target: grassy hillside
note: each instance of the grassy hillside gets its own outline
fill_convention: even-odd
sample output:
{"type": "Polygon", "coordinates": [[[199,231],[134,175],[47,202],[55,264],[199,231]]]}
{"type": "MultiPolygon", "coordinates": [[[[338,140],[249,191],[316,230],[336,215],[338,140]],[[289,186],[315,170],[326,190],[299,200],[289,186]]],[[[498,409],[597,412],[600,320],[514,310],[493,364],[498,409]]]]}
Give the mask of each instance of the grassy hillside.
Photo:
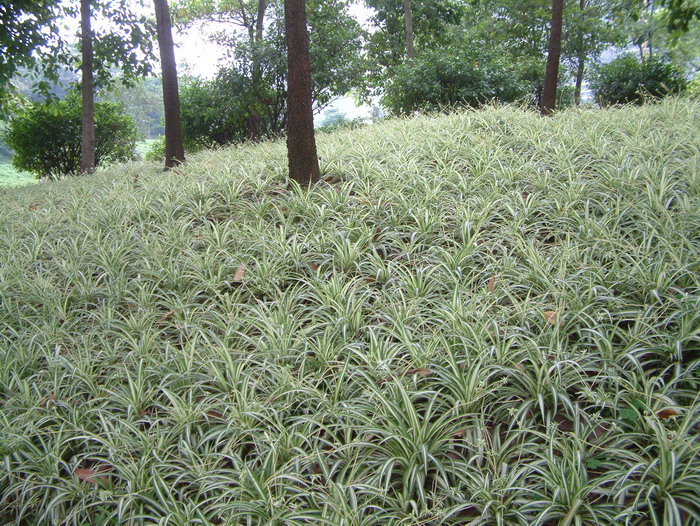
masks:
{"type": "Polygon", "coordinates": [[[12,187],[23,186],[38,182],[31,174],[17,171],[7,159],[0,158],[0,188],[7,187],[12,187]]]}
{"type": "Polygon", "coordinates": [[[203,153],[177,172],[163,174],[157,166],[141,165],[0,193],[0,451],[0,520],[30,524],[326,524],[330,525],[507,524],[698,524],[700,495],[700,104],[673,100],[654,106],[598,111],[570,111],[548,119],[510,107],[400,120],[319,137],[325,181],[309,192],[288,191],[284,180],[286,155],[282,142],[203,153]]]}

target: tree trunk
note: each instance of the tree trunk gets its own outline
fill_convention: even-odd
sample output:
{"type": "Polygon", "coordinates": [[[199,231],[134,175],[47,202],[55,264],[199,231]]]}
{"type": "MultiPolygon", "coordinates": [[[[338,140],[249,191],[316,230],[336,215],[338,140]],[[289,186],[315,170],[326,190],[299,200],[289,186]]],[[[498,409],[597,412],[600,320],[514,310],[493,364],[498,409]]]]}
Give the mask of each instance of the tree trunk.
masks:
{"type": "Polygon", "coordinates": [[[94,172],[96,164],[95,141],[94,106],[93,75],[93,55],[91,23],[91,0],[81,0],[81,22],[82,78],[82,124],[80,172],[84,174],[94,172]]]}
{"type": "Polygon", "coordinates": [[[411,0],[404,0],[405,29],[407,55],[409,59],[413,59],[415,55],[414,48],[413,38],[413,34],[412,11],[411,0]]]}
{"type": "Polygon", "coordinates": [[[249,139],[255,141],[259,139],[260,134],[261,116],[257,106],[260,101],[258,100],[262,74],[261,69],[260,48],[263,37],[265,12],[268,4],[268,0],[259,0],[258,5],[255,30],[252,43],[253,47],[252,78],[252,90],[255,97],[255,103],[250,110],[250,114],[247,119],[248,133],[249,139]]]}
{"type": "Polygon", "coordinates": [[[154,0],[157,28],[157,35],[161,59],[165,128],[165,170],[174,167],[185,161],[185,156],[181,125],[177,70],[175,59],[168,0],[154,0]]]}
{"type": "Polygon", "coordinates": [[[652,55],[651,42],[651,30],[649,26],[651,18],[653,15],[654,6],[647,0],[643,0],[643,10],[642,21],[646,26],[639,45],[640,53],[640,57],[642,61],[652,55]],[[651,4],[651,10],[649,9],[651,4]]]}
{"type": "Polygon", "coordinates": [[[545,78],[544,87],[540,110],[542,115],[549,115],[553,113],[556,103],[558,73],[560,58],[563,15],[563,0],[552,0],[552,14],[550,32],[548,47],[548,54],[545,78]]]}
{"type": "MultiPolygon", "coordinates": [[[[583,29],[581,29],[578,41],[578,57],[577,55],[578,62],[575,80],[574,101],[575,106],[580,106],[582,86],[585,69],[585,62],[586,58],[585,47],[585,35],[583,29]]],[[[579,10],[582,23],[585,17],[586,0],[579,0],[579,10]]]]}
{"type": "Polygon", "coordinates": [[[305,0],[284,0],[285,25],[288,61],[288,86],[287,103],[288,107],[287,126],[287,142],[290,178],[298,182],[302,187],[306,187],[321,178],[316,149],[313,124],[312,91],[308,35],[305,8],[305,0]]]}
{"type": "Polygon", "coordinates": [[[585,53],[580,53],[578,57],[578,62],[576,74],[574,96],[574,103],[576,106],[580,106],[581,95],[583,79],[585,70],[585,53]]]}

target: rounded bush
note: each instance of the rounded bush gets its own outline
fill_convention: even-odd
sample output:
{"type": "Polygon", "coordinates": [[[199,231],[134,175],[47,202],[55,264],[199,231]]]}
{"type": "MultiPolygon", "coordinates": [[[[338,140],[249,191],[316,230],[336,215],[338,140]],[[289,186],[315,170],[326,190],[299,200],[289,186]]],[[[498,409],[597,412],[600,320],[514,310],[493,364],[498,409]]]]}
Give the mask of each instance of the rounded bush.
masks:
{"type": "MultiPolygon", "coordinates": [[[[15,151],[11,162],[15,168],[33,173],[38,178],[45,177],[51,179],[66,175],[77,175],[80,170],[81,144],[81,102],[79,96],[71,94],[65,100],[44,102],[31,104],[11,119],[5,138],[6,143],[15,151]]],[[[135,160],[135,145],[139,135],[135,122],[131,117],[124,115],[122,105],[110,102],[97,102],[94,107],[95,125],[95,160],[97,166],[113,163],[135,160]]]]}
{"type": "Polygon", "coordinates": [[[504,60],[456,54],[442,51],[425,54],[405,63],[398,68],[382,99],[382,104],[395,114],[409,113],[418,110],[434,111],[446,106],[461,105],[477,106],[494,99],[504,102],[511,102],[527,96],[530,87],[513,67],[504,60]]]}
{"type": "Polygon", "coordinates": [[[597,68],[591,80],[591,87],[599,104],[604,105],[633,103],[640,104],[650,97],[660,97],[683,92],[687,83],[681,68],[665,61],[657,56],[649,57],[640,62],[635,55],[625,54],[604,65],[597,68]]]}
{"type": "Polygon", "coordinates": [[[207,147],[220,146],[240,142],[247,138],[246,114],[246,99],[249,89],[245,78],[233,71],[224,71],[212,80],[193,80],[185,84],[180,95],[182,128],[186,151],[196,151],[207,147]]]}

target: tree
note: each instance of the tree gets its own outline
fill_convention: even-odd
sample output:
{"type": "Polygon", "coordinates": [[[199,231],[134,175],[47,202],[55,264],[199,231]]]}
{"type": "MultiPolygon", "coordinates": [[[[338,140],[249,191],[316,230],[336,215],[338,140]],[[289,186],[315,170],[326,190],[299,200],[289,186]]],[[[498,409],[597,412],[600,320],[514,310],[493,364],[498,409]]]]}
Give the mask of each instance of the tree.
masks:
{"type": "Polygon", "coordinates": [[[581,93],[586,72],[587,65],[596,61],[604,50],[615,44],[624,44],[622,25],[614,23],[616,4],[608,0],[579,0],[577,8],[568,10],[563,24],[562,47],[561,51],[562,59],[571,66],[574,73],[574,104],[578,106],[581,100],[581,93]]]}
{"type": "Polygon", "coordinates": [[[466,3],[455,0],[424,0],[415,3],[410,0],[365,0],[365,4],[374,11],[371,20],[376,29],[370,34],[367,52],[368,72],[364,89],[366,96],[375,95],[393,76],[394,72],[406,59],[410,59],[420,54],[421,49],[432,49],[447,45],[449,40],[448,27],[459,23],[465,10],[466,3]]]}
{"type": "Polygon", "coordinates": [[[75,5],[42,1],[13,0],[0,8],[0,17],[8,23],[9,33],[3,32],[0,41],[3,52],[0,69],[0,97],[7,92],[10,75],[15,73],[20,65],[36,67],[41,65],[42,77],[36,85],[46,96],[50,96],[50,87],[47,80],[56,80],[60,68],[80,63],[83,100],[81,173],[92,172],[96,166],[95,155],[94,106],[95,90],[110,86],[114,79],[116,70],[120,69],[126,81],[149,73],[152,53],[150,24],[144,16],[134,12],[131,0],[106,1],[102,0],[81,0],[79,5],[81,54],[78,58],[72,51],[72,43],[60,38],[56,25],[60,18],[76,15],[75,5]],[[92,19],[96,10],[108,24],[102,24],[106,31],[97,32],[92,29],[92,19]],[[5,50],[17,56],[5,56],[5,50]],[[19,42],[12,45],[6,45],[10,41],[19,42]]]}
{"type": "Polygon", "coordinates": [[[287,40],[288,84],[287,104],[288,108],[287,141],[289,168],[289,176],[304,188],[321,178],[317,155],[313,124],[312,92],[309,47],[305,6],[305,0],[284,0],[286,42],[287,40]]]}
{"type": "Polygon", "coordinates": [[[0,55],[0,109],[4,108],[8,100],[11,89],[10,81],[20,68],[33,66],[41,50],[55,30],[55,24],[59,11],[54,1],[48,0],[4,0],[0,6],[0,55]]]}
{"type": "MultiPolygon", "coordinates": [[[[249,139],[277,137],[284,133],[287,123],[287,98],[288,72],[283,2],[255,0],[205,0],[182,0],[174,13],[177,19],[193,24],[197,21],[214,21],[226,27],[226,32],[215,35],[216,42],[230,49],[231,64],[221,67],[215,79],[209,80],[188,81],[183,87],[181,97],[184,140],[187,148],[192,144],[223,144],[249,139]],[[204,111],[200,104],[205,100],[209,103],[204,111]],[[240,123],[244,123],[245,135],[241,135],[240,123]]],[[[347,0],[306,0],[312,80],[312,100],[314,112],[318,113],[333,100],[360,86],[365,66],[362,56],[363,32],[358,23],[349,13],[347,0]]]]}
{"type": "Polygon", "coordinates": [[[181,126],[177,71],[176,67],[169,9],[167,0],[154,0],[155,7],[158,39],[161,59],[162,71],[163,97],[165,117],[165,168],[169,169],[185,161],[185,156],[181,126]]]}
{"type": "Polygon", "coordinates": [[[549,115],[553,113],[556,103],[558,77],[561,47],[562,28],[563,18],[563,0],[552,0],[552,15],[550,29],[550,34],[548,48],[547,63],[542,100],[540,110],[543,115],[549,115]]]}
{"type": "Polygon", "coordinates": [[[81,67],[82,75],[82,126],[80,173],[90,173],[94,171],[96,165],[95,158],[95,134],[94,111],[93,64],[93,55],[91,21],[91,0],[81,0],[81,39],[82,61],[81,67]]]}

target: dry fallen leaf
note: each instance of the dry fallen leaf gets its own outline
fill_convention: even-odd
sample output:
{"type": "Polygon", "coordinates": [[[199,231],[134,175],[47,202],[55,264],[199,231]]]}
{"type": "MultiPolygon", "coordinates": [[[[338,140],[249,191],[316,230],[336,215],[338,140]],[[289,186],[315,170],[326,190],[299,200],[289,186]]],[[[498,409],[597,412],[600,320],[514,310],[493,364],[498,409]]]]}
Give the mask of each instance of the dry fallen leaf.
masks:
{"type": "Polygon", "coordinates": [[[109,470],[110,466],[103,464],[104,465],[99,465],[94,468],[77,468],[74,473],[80,481],[95,484],[99,481],[102,482],[106,482],[109,478],[105,475],[100,475],[100,473],[103,473],[109,470]]]}
{"type": "Polygon", "coordinates": [[[246,271],[245,267],[241,264],[237,269],[234,276],[233,281],[234,282],[238,283],[242,283],[244,280],[245,275],[246,271]]]}
{"type": "Polygon", "coordinates": [[[666,419],[677,416],[679,414],[676,410],[668,408],[658,412],[657,415],[658,416],[663,419],[666,419]]]}
{"type": "Polygon", "coordinates": [[[494,292],[495,286],[495,276],[493,276],[489,279],[488,284],[488,292],[490,293],[494,292]]]}
{"type": "Polygon", "coordinates": [[[558,316],[556,311],[550,310],[544,313],[548,323],[554,325],[558,322],[557,321],[558,316]]]}
{"type": "Polygon", "coordinates": [[[409,369],[404,372],[401,376],[405,376],[412,375],[416,374],[420,376],[427,376],[431,374],[430,370],[426,368],[418,368],[414,369],[409,369]]]}
{"type": "Polygon", "coordinates": [[[310,261],[309,266],[311,269],[311,270],[315,272],[318,271],[319,267],[318,265],[310,261]]]}
{"type": "Polygon", "coordinates": [[[39,406],[44,406],[48,407],[50,404],[50,402],[54,402],[57,400],[57,396],[54,394],[50,394],[45,397],[39,402],[39,406]]]}

